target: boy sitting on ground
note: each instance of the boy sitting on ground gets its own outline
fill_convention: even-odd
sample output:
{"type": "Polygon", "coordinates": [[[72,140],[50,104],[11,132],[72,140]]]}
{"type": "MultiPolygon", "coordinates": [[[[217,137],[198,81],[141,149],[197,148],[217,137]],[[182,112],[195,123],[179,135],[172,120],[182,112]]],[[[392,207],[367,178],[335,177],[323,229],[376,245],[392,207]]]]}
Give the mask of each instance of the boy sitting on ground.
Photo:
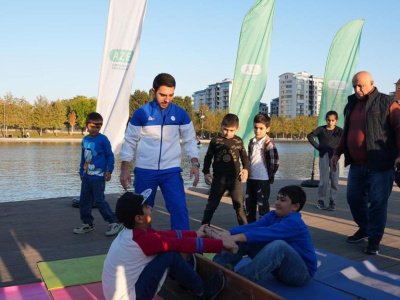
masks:
{"type": "Polygon", "coordinates": [[[183,258],[180,253],[220,252],[223,248],[228,251],[237,251],[237,245],[230,238],[218,239],[202,238],[206,235],[203,230],[205,225],[197,231],[179,230],[158,231],[151,228],[152,214],[151,207],[146,204],[147,196],[151,194],[151,190],[149,189],[140,194],[135,194],[131,192],[127,192],[118,199],[116,206],[116,215],[119,221],[124,225],[124,229],[120,232],[111,245],[104,263],[102,276],[103,292],[106,299],[152,299],[160,288],[167,272],[186,288],[190,289],[200,299],[214,299],[223,290],[225,282],[222,270],[216,273],[205,283],[201,278],[183,258]]]}
{"type": "Polygon", "coordinates": [[[237,273],[261,285],[263,280],[270,274],[283,283],[294,286],[301,286],[307,284],[317,270],[317,259],[314,247],[308,230],[301,217],[300,211],[304,206],[306,199],[306,195],[304,191],[301,187],[292,185],[281,188],[278,193],[275,205],[275,209],[267,214],[257,221],[253,223],[232,228],[230,232],[226,231],[218,232],[210,227],[204,228],[207,235],[211,237],[219,238],[230,235],[239,245],[239,251],[234,254],[224,251],[213,258],[215,262],[231,269],[247,254],[252,260],[250,263],[238,269],[237,273]]]}

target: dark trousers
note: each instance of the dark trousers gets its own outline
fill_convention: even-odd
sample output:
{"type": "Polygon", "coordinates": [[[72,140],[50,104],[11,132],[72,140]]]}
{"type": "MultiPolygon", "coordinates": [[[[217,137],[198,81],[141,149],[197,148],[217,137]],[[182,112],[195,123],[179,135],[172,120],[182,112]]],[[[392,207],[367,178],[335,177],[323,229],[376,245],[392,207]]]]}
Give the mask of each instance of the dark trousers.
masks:
{"type": "Polygon", "coordinates": [[[259,216],[262,217],[270,211],[269,201],[270,193],[270,183],[266,180],[261,180],[247,179],[246,198],[245,202],[246,206],[248,224],[256,221],[256,217],[257,207],[258,207],[259,216]]]}
{"type": "Polygon", "coordinates": [[[243,196],[243,190],[241,181],[235,176],[229,176],[222,174],[215,174],[212,182],[209,196],[207,204],[203,215],[202,224],[210,224],[212,218],[214,213],[218,206],[222,197],[226,190],[228,190],[232,199],[233,208],[235,209],[237,218],[239,225],[247,224],[247,221],[244,209],[243,196]]]}
{"type": "Polygon", "coordinates": [[[84,224],[93,224],[94,219],[91,213],[93,203],[95,203],[104,220],[109,223],[116,223],[117,219],[108,202],[106,202],[104,193],[105,189],[105,179],[101,180],[93,179],[87,177],[83,177],[81,182],[80,205],[80,215],[81,219],[84,224]]]}
{"type": "Polygon", "coordinates": [[[166,270],[169,269],[168,273],[180,283],[187,288],[191,290],[196,294],[200,294],[203,290],[203,281],[199,275],[184,260],[180,254],[176,252],[167,252],[158,255],[146,266],[140,275],[135,285],[136,299],[139,300],[151,300],[157,292],[158,286],[166,270]]]}

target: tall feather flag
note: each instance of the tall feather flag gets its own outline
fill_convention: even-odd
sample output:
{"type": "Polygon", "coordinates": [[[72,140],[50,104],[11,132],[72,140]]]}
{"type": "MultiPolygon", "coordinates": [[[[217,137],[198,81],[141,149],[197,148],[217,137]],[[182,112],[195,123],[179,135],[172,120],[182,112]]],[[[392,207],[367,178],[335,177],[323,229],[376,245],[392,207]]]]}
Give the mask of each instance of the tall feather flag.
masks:
{"type": "Polygon", "coordinates": [[[326,63],[325,70],[323,87],[319,113],[318,124],[320,126],[326,124],[325,115],[328,111],[333,110],[337,112],[339,116],[338,126],[343,127],[344,118],[343,115],[343,110],[347,102],[347,96],[352,93],[352,80],[357,66],[361,36],[364,20],[353,20],[344,25],[336,34],[332,42],[326,63]]]}
{"type": "Polygon", "coordinates": [[[272,32],[272,26],[275,4],[275,0],[258,0],[245,16],[242,24],[238,49],[229,111],[238,115],[240,122],[240,127],[238,133],[242,138],[246,145],[252,134],[252,117],[259,112],[259,103],[264,92],[267,79],[267,69],[269,57],[272,32]]]}
{"type": "Polygon", "coordinates": [[[102,131],[110,140],[114,153],[118,153],[123,140],[124,134],[129,117],[129,99],[134,75],[134,71],[138,57],[141,32],[147,4],[147,0],[110,0],[105,42],[99,86],[96,111],[103,116],[103,124],[102,131]]]}

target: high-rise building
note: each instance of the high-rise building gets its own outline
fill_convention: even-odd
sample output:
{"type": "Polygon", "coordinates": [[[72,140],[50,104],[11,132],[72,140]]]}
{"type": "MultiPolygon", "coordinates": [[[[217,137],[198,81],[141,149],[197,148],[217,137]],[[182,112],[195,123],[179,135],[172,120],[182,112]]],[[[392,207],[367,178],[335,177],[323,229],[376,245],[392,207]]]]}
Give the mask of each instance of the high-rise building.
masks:
{"type": "Polygon", "coordinates": [[[214,111],[218,109],[221,110],[229,110],[229,104],[232,88],[232,79],[225,79],[220,82],[215,83],[209,85],[206,89],[197,91],[193,93],[193,103],[195,112],[200,110],[200,106],[207,105],[210,111],[214,111]]]}
{"type": "Polygon", "coordinates": [[[309,116],[316,116],[318,115],[320,103],[322,95],[323,78],[311,75],[306,72],[300,72],[298,73],[285,73],[279,76],[279,116],[287,117],[291,118],[302,115],[309,116]]]}
{"type": "Polygon", "coordinates": [[[260,101],[259,107],[259,111],[260,113],[264,113],[268,115],[269,111],[268,113],[268,107],[267,103],[261,102],[260,101]]]}
{"type": "Polygon", "coordinates": [[[273,116],[279,116],[279,97],[272,99],[270,103],[270,111],[271,109],[270,115],[273,116]]]}

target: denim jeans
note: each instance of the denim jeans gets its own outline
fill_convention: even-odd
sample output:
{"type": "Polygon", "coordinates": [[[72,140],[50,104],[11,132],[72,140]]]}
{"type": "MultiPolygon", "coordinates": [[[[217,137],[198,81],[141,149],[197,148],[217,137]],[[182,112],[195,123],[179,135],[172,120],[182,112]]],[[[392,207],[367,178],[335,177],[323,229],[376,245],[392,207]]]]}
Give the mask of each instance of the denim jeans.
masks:
{"type": "Polygon", "coordinates": [[[383,235],[387,217],[387,208],[388,200],[392,191],[394,171],[392,169],[381,171],[371,170],[365,165],[351,165],[348,176],[347,195],[347,200],[354,220],[361,230],[368,235],[369,239],[375,242],[380,242],[383,235]]]}
{"type": "Polygon", "coordinates": [[[105,200],[104,192],[105,188],[105,180],[100,180],[92,179],[87,177],[83,177],[81,182],[80,205],[80,215],[81,219],[84,224],[93,224],[94,219],[91,213],[92,208],[92,204],[95,203],[104,220],[109,223],[113,223],[117,222],[116,216],[111,209],[109,204],[105,200]]]}
{"type": "Polygon", "coordinates": [[[140,275],[138,280],[135,285],[136,299],[139,300],[148,300],[152,299],[157,291],[159,283],[163,276],[165,271],[169,268],[168,274],[175,278],[180,283],[194,292],[194,293],[199,294],[203,291],[203,281],[199,275],[187,264],[179,253],[175,252],[167,252],[158,255],[146,266],[140,275]]]}
{"type": "Polygon", "coordinates": [[[215,256],[214,260],[217,264],[234,266],[241,260],[244,255],[248,254],[252,261],[248,264],[240,268],[237,273],[247,278],[252,281],[262,285],[262,281],[266,279],[271,274],[280,281],[288,285],[297,286],[302,286],[308,283],[311,278],[306,264],[299,254],[287,243],[282,240],[276,240],[266,244],[256,244],[244,243],[240,244],[238,254],[231,254],[225,251],[215,256]]]}
{"type": "Polygon", "coordinates": [[[334,203],[336,202],[336,199],[338,187],[339,171],[340,173],[339,167],[339,163],[336,164],[336,170],[335,172],[331,169],[330,164],[330,159],[328,153],[325,153],[324,156],[319,158],[319,166],[320,178],[318,190],[318,200],[325,202],[325,200],[334,203]],[[330,186],[330,193],[329,191],[330,186]]]}

